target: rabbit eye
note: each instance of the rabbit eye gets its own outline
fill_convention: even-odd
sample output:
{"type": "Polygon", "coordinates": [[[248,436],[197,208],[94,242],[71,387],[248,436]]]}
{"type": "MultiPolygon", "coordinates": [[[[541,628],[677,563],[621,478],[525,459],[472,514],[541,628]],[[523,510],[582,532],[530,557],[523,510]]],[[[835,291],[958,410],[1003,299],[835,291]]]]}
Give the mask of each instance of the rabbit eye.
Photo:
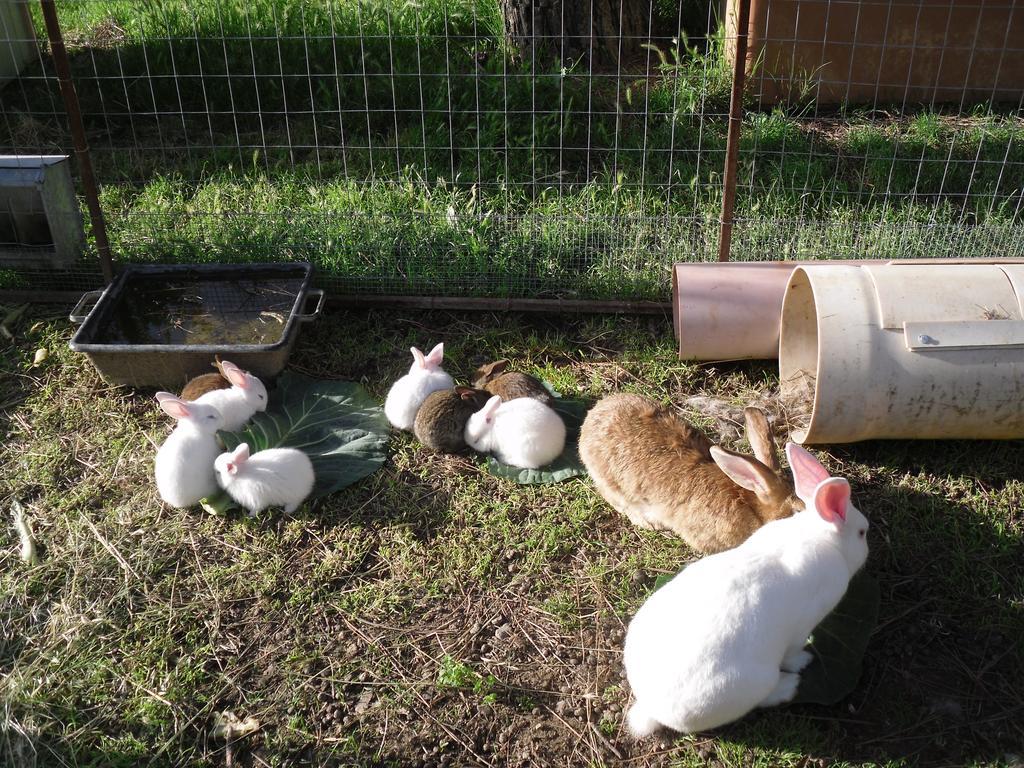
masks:
{"type": "Polygon", "coordinates": [[[209,414],[207,418],[213,420],[211,419],[215,419],[215,416],[211,414],[210,416],[209,414]]]}
{"type": "Polygon", "coordinates": [[[258,395],[259,399],[262,401],[264,400],[264,396],[261,394],[262,395],[258,395]]]}
{"type": "Polygon", "coordinates": [[[859,536],[860,538],[864,538],[866,534],[866,530],[865,529],[861,529],[859,532],[859,536]]]}

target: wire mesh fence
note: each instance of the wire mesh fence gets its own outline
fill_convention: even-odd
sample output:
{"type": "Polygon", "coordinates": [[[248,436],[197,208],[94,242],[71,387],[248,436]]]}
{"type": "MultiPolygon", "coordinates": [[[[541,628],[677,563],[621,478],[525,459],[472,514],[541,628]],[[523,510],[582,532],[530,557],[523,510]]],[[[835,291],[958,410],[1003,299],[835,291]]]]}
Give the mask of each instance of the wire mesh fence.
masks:
{"type": "MultiPolygon", "coordinates": [[[[722,5],[708,0],[374,0],[152,0],[63,0],[58,7],[115,258],[124,261],[311,260],[328,286],[341,291],[440,295],[665,299],[673,261],[714,259],[718,242],[737,0],[722,5]]],[[[1021,222],[1024,120],[1023,10],[1009,0],[870,2],[859,0],[752,0],[732,258],[1024,256],[1021,222]]],[[[15,0],[0,19],[12,66],[0,62],[0,153],[68,153],[71,141],[37,4],[15,0]]],[[[0,266],[0,287],[86,288],[101,279],[91,257],[67,271],[0,266]]]]}
{"type": "Polygon", "coordinates": [[[744,161],[738,180],[745,206],[738,214],[741,242],[785,256],[847,255],[884,258],[925,257],[1019,256],[1023,251],[1020,227],[1024,74],[1024,8],[1014,1],[878,2],[845,0],[751,1],[749,108],[745,123],[744,161]],[[765,214],[760,205],[767,182],[787,203],[771,233],[765,231],[765,214]]]}

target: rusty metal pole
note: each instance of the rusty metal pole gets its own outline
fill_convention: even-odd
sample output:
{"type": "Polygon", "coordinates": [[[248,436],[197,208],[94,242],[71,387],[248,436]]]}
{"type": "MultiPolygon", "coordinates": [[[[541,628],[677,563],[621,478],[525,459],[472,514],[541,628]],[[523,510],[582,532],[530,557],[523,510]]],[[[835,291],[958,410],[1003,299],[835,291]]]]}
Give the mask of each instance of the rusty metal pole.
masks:
{"type": "Polygon", "coordinates": [[[724,174],[724,184],[720,224],[720,236],[718,261],[725,262],[729,260],[734,219],[734,212],[740,131],[743,117],[743,97],[749,28],[750,0],[736,0],[738,7],[733,73],[724,174]]]}
{"type": "Polygon", "coordinates": [[[104,279],[108,284],[114,278],[109,244],[106,231],[105,222],[99,202],[98,189],[93,169],[77,94],[72,80],[70,66],[53,0],[40,0],[41,7],[47,30],[53,60],[66,112],[83,189],[88,206],[93,233],[104,279]]]}

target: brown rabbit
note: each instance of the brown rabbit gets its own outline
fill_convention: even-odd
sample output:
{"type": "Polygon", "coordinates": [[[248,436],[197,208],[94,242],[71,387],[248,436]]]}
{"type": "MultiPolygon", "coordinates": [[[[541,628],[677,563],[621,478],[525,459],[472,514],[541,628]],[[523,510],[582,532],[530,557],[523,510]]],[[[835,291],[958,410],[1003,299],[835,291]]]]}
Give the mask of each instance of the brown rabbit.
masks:
{"type": "Polygon", "coordinates": [[[703,433],[679,417],[674,411],[635,394],[614,394],[600,400],[587,415],[580,431],[579,454],[603,499],[642,528],[671,530],[699,552],[712,553],[735,547],[768,521],[788,517],[804,507],[789,484],[780,477],[780,467],[764,413],[755,407],[744,410],[747,434],[756,459],[715,446],[703,433]]]}
{"type": "Polygon", "coordinates": [[[530,375],[518,372],[505,372],[511,361],[503,359],[482,366],[473,374],[472,383],[474,387],[486,389],[489,393],[498,395],[505,401],[526,397],[537,399],[549,407],[554,406],[554,398],[540,380],[530,375]]]}
{"type": "Polygon", "coordinates": [[[193,378],[186,384],[181,393],[180,399],[187,401],[194,401],[204,394],[211,391],[230,388],[232,385],[223,374],[220,367],[221,361],[217,356],[212,366],[217,369],[217,373],[202,374],[193,378]]]}
{"type": "Polygon", "coordinates": [[[418,440],[427,447],[435,451],[445,453],[461,453],[469,450],[464,435],[466,425],[471,415],[482,408],[487,402],[491,395],[484,390],[461,386],[455,388],[435,391],[428,395],[416,413],[413,430],[418,440]]]}

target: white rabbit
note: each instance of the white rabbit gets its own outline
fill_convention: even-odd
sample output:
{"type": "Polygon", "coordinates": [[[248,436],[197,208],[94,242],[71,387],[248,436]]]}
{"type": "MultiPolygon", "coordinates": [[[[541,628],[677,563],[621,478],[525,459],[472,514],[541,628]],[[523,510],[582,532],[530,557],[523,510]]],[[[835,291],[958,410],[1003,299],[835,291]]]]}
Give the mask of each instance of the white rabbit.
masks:
{"type": "Polygon", "coordinates": [[[166,503],[179,508],[191,506],[203,498],[215,494],[218,490],[213,464],[221,449],[216,437],[216,431],[224,426],[222,416],[214,406],[184,401],[167,392],[158,392],[156,397],[164,411],[179,423],[158,450],[155,461],[155,477],[159,495],[166,503]]]}
{"type": "Polygon", "coordinates": [[[561,454],[565,446],[566,430],[564,422],[554,410],[534,398],[519,398],[503,402],[500,396],[496,395],[489,399],[483,408],[472,415],[465,428],[465,439],[470,446],[480,452],[493,452],[502,463],[523,468],[537,468],[547,465],[561,454]]]}
{"type": "Polygon", "coordinates": [[[638,739],[664,726],[680,732],[704,731],[736,720],[755,708],[771,706],[791,700],[797,691],[801,671],[813,657],[804,647],[810,633],[840,601],[852,576],[866,562],[868,521],[850,502],[850,486],[845,479],[830,477],[827,471],[809,452],[791,443],[786,448],[798,495],[807,507],[791,517],[768,522],[736,548],[708,556],[690,565],[646,601],[629,625],[624,648],[624,664],[635,701],[628,713],[628,727],[638,739]]]}
{"type": "Polygon", "coordinates": [[[439,343],[426,356],[416,347],[411,348],[414,361],[408,373],[396,381],[389,391],[384,406],[385,415],[393,426],[402,430],[412,430],[418,410],[428,395],[437,390],[450,389],[454,387],[454,380],[440,366],[443,359],[444,343],[439,343]]]}
{"type": "Polygon", "coordinates": [[[297,509],[313,489],[315,478],[312,463],[304,452],[291,448],[277,448],[262,450],[250,456],[248,443],[240,443],[234,451],[220,454],[214,462],[218,482],[236,502],[253,514],[272,506],[283,506],[286,513],[290,513],[297,509]]]}
{"type": "Polygon", "coordinates": [[[224,419],[223,430],[236,431],[248,422],[254,413],[266,410],[268,400],[266,388],[258,378],[244,371],[228,361],[222,361],[220,369],[232,386],[226,389],[219,389],[207,392],[193,402],[214,406],[220,411],[224,419]]]}

